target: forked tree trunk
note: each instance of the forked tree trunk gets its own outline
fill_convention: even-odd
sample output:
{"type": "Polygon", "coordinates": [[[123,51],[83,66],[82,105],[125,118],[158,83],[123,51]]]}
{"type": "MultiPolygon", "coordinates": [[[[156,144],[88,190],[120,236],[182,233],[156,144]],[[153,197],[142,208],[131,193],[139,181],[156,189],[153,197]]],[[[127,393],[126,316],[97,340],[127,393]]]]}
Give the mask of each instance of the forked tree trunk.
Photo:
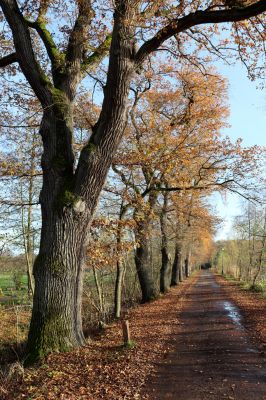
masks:
{"type": "Polygon", "coordinates": [[[34,294],[32,315],[28,339],[28,357],[25,363],[30,363],[53,351],[66,351],[85,343],[82,329],[81,310],[81,305],[84,252],[84,241],[86,237],[91,217],[87,210],[81,210],[80,202],[73,192],[73,164],[74,158],[67,145],[61,144],[62,148],[60,156],[56,145],[51,151],[49,140],[54,136],[70,139],[72,132],[72,123],[71,104],[64,103],[64,111],[69,118],[62,118],[57,112],[50,110],[44,116],[41,127],[41,133],[44,144],[44,154],[42,159],[43,175],[43,185],[40,197],[42,216],[42,227],[39,253],[34,264],[35,289],[34,294]],[[50,146],[47,152],[46,146],[50,146]]]}
{"type": "Polygon", "coordinates": [[[124,131],[126,122],[126,106],[130,82],[134,69],[132,58],[132,45],[129,46],[128,37],[132,37],[132,28],[125,22],[129,17],[127,5],[115,13],[109,67],[101,115],[98,122],[95,126],[89,144],[82,149],[76,172],[74,169],[74,159],[72,151],[72,111],[73,107],[71,93],[68,97],[62,89],[55,89],[50,103],[54,106],[45,111],[41,128],[44,150],[42,159],[43,183],[40,199],[42,210],[42,226],[40,251],[34,265],[35,289],[32,316],[28,340],[28,363],[40,358],[50,352],[65,351],[84,344],[81,314],[84,250],[89,229],[101,190],[113,157],[124,131]]]}

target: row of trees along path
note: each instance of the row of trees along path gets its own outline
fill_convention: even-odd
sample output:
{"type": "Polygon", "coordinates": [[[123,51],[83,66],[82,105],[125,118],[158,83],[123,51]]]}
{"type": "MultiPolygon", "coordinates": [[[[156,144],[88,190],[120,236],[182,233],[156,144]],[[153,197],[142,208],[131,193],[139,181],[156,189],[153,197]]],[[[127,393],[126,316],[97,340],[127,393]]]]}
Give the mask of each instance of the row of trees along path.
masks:
{"type": "Polygon", "coordinates": [[[136,78],[156,62],[161,62],[161,50],[171,55],[174,62],[184,66],[188,62],[203,68],[202,59],[207,62],[212,54],[225,58],[230,56],[226,49],[231,49],[232,58],[243,60],[252,78],[263,70],[258,64],[263,47],[263,14],[266,9],[265,1],[182,1],[172,4],[167,1],[149,3],[131,0],[108,2],[81,0],[60,7],[57,1],[32,1],[0,0],[2,28],[1,45],[3,56],[0,60],[1,73],[15,77],[9,81],[11,92],[17,83],[17,77],[25,79],[41,107],[43,113],[40,127],[43,149],[41,164],[43,179],[40,201],[42,212],[42,227],[39,253],[34,265],[35,287],[31,322],[28,341],[28,361],[33,361],[53,351],[63,351],[85,344],[82,328],[81,308],[84,250],[93,216],[106,176],[126,127],[129,91],[136,78]],[[103,87],[103,100],[97,121],[92,125],[90,138],[76,157],[73,146],[73,126],[75,98],[83,80],[94,73],[102,75],[108,57],[108,68],[103,87]],[[224,33],[218,38],[220,23],[224,33]]]}

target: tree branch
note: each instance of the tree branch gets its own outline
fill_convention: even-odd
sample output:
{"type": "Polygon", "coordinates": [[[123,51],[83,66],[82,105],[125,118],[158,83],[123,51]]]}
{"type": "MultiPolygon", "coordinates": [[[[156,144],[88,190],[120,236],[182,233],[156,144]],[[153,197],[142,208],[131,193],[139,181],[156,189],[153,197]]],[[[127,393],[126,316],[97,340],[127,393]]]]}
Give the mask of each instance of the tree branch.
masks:
{"type": "Polygon", "coordinates": [[[126,177],[121,170],[120,170],[113,164],[112,163],[112,168],[115,173],[119,175],[121,179],[125,186],[127,186],[133,189],[135,193],[140,194],[140,191],[135,184],[128,179],[126,177]]]}
{"type": "Polygon", "coordinates": [[[14,53],[7,55],[0,59],[0,67],[5,67],[13,63],[18,62],[17,54],[15,53],[14,53]]]}
{"type": "Polygon", "coordinates": [[[39,18],[37,20],[33,22],[28,20],[25,20],[28,26],[36,30],[38,33],[43,42],[50,60],[52,65],[52,70],[57,70],[63,65],[64,61],[64,57],[65,57],[63,53],[59,51],[53,39],[53,37],[46,27],[46,25],[43,19],[39,18]]]}
{"type": "Polygon", "coordinates": [[[86,41],[87,33],[91,20],[94,14],[92,9],[90,0],[80,0],[78,3],[79,13],[71,33],[70,32],[69,40],[66,52],[66,58],[67,62],[72,63],[78,60],[81,60],[83,55],[84,47],[86,41]]]}
{"type": "Polygon", "coordinates": [[[232,8],[225,10],[217,10],[213,11],[209,10],[202,11],[198,11],[189,14],[181,18],[174,19],[167,25],[158,31],[155,36],[143,44],[138,51],[135,57],[135,61],[137,66],[141,65],[148,55],[159,48],[161,44],[171,37],[192,27],[204,24],[231,22],[235,22],[247,19],[255,16],[261,14],[266,11],[266,4],[265,0],[261,0],[249,6],[241,8],[232,8]]]}
{"type": "Polygon", "coordinates": [[[92,54],[83,60],[81,67],[84,72],[85,72],[88,67],[91,69],[99,64],[103,58],[108,52],[109,51],[112,38],[112,34],[106,36],[105,40],[98,46],[92,54]]]}
{"type": "Polygon", "coordinates": [[[41,0],[40,3],[38,11],[38,19],[40,19],[44,18],[48,10],[49,4],[49,0],[41,0]]]}
{"type": "Polygon", "coordinates": [[[12,31],[14,44],[16,51],[18,61],[21,69],[36,95],[40,101],[43,107],[49,106],[52,102],[50,90],[51,83],[37,61],[34,53],[29,30],[28,26],[21,12],[20,11],[16,0],[0,0],[0,5],[8,23],[12,31]]]}
{"type": "MultiPolygon", "coordinates": [[[[171,187],[163,187],[159,186],[151,187],[148,188],[143,192],[142,197],[146,196],[150,191],[172,192],[175,191],[194,190],[205,190],[210,188],[211,187],[219,187],[227,185],[229,183],[235,182],[234,179],[230,179],[223,182],[215,182],[211,183],[201,186],[197,186],[193,185],[189,186],[183,186],[177,187],[179,186],[171,187]]],[[[228,188],[226,188],[230,190],[232,189],[228,188]]]]}

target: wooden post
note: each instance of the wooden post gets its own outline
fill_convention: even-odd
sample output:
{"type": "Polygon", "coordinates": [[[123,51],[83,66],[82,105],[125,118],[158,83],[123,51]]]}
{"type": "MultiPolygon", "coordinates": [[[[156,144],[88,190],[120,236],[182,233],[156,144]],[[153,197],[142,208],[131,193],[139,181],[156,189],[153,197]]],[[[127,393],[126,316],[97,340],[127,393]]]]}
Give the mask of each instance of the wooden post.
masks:
{"type": "Polygon", "coordinates": [[[129,321],[125,319],[124,318],[121,322],[122,326],[123,334],[124,345],[126,346],[130,344],[131,340],[130,342],[130,334],[129,325],[129,321]]]}

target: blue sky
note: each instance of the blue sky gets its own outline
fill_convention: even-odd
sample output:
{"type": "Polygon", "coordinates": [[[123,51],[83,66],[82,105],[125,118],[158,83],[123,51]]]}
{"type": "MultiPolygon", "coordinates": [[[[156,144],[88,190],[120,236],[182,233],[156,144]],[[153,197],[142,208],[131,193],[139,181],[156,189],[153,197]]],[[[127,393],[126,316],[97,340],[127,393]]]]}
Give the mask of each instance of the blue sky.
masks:
{"type": "MultiPolygon", "coordinates": [[[[223,132],[234,140],[240,137],[243,139],[243,146],[262,145],[266,146],[266,90],[258,89],[259,81],[251,82],[247,77],[247,73],[243,66],[238,64],[230,67],[223,65],[219,65],[219,71],[222,75],[227,77],[229,81],[229,92],[230,114],[229,122],[231,126],[223,132]]],[[[232,221],[233,217],[240,214],[243,201],[238,196],[228,194],[226,201],[222,200],[220,195],[214,195],[212,201],[216,208],[217,213],[225,220],[217,234],[216,239],[224,239],[232,237],[232,221]]]]}

